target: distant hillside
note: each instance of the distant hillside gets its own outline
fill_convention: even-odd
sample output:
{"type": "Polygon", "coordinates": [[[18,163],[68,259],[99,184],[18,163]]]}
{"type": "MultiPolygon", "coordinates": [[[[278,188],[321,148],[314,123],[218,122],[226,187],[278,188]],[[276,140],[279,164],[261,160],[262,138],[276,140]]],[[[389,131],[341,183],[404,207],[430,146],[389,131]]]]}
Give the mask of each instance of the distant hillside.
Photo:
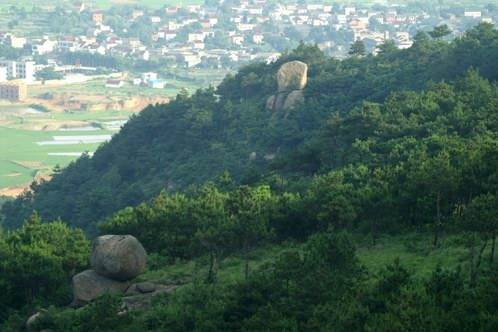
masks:
{"type": "MultiPolygon", "coordinates": [[[[431,40],[425,33],[417,35],[414,46],[407,50],[397,50],[386,44],[378,55],[341,61],[325,57],[316,47],[303,45],[272,64],[255,64],[242,68],[236,76],[227,76],[219,87],[200,90],[191,96],[179,95],[168,105],[151,105],[128,122],[119,134],[97,151],[93,158],[84,156],[53,177],[51,181],[32,187],[33,191],[2,207],[6,227],[17,227],[35,209],[46,220],[60,218],[92,232],[96,223],[121,208],[136,205],[155,196],[162,190],[176,191],[211,180],[215,181],[228,171],[236,183],[251,184],[264,180],[277,188],[298,191],[310,176],[347,164],[349,155],[341,155],[341,149],[358,148],[356,141],[348,141],[350,134],[354,139],[358,131],[370,128],[355,128],[354,115],[365,102],[382,103],[395,91],[419,91],[442,81],[455,81],[472,68],[485,78],[494,83],[498,77],[498,31],[490,25],[482,24],[451,43],[431,40]],[[305,103],[292,111],[269,111],[265,106],[267,99],[276,92],[276,72],[281,65],[292,60],[299,60],[308,64],[308,83],[304,91],[305,103]],[[343,114],[349,114],[350,125],[337,126],[343,114]],[[293,181],[298,175],[300,180],[293,181]]],[[[397,98],[410,98],[410,94],[400,94],[397,98]]]]}

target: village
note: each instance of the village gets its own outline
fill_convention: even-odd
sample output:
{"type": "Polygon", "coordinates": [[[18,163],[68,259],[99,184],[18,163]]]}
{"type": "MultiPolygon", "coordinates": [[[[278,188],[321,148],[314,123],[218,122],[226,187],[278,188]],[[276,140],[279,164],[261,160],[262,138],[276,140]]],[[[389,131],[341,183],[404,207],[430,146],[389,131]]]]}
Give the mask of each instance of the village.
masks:
{"type": "Polygon", "coordinates": [[[264,0],[243,0],[239,1],[208,1],[203,5],[168,6],[154,10],[146,7],[134,6],[103,10],[83,1],[74,2],[71,6],[44,6],[28,13],[16,7],[11,8],[13,20],[8,22],[6,27],[0,26],[0,98],[21,101],[27,98],[26,85],[60,80],[69,75],[68,84],[86,79],[81,76],[108,75],[102,86],[108,89],[121,89],[126,83],[138,88],[165,89],[173,68],[202,68],[215,71],[221,69],[230,70],[252,61],[272,62],[283,52],[294,48],[302,41],[315,44],[328,55],[340,58],[346,57],[351,44],[361,40],[369,53],[376,54],[378,46],[391,39],[399,49],[410,48],[415,33],[446,24],[455,37],[479,22],[495,23],[498,13],[497,7],[491,5],[478,8],[451,9],[400,5],[360,5],[356,6],[318,3],[277,3],[264,0]],[[17,15],[41,16],[40,25],[47,24],[44,35],[28,30],[19,32],[17,15]]]}
{"type": "Polygon", "coordinates": [[[253,62],[271,63],[284,53],[294,49],[302,42],[315,45],[328,55],[340,59],[348,58],[353,45],[361,43],[364,56],[377,53],[381,45],[388,43],[400,49],[407,49],[412,45],[419,31],[431,32],[436,27],[446,26],[441,42],[460,36],[464,31],[482,22],[495,23],[498,17],[498,7],[494,5],[467,6],[421,5],[389,5],[371,4],[351,5],[304,2],[277,3],[265,0],[218,1],[208,0],[202,5],[197,4],[156,7],[148,7],[147,2],[103,7],[96,0],[69,2],[47,0],[43,5],[23,6],[0,6],[0,132],[5,159],[0,161],[0,195],[16,195],[25,190],[33,179],[46,179],[55,166],[64,166],[85,153],[92,154],[102,142],[109,140],[131,116],[150,105],[167,103],[178,94],[192,93],[197,89],[216,85],[240,67],[253,62]]]}

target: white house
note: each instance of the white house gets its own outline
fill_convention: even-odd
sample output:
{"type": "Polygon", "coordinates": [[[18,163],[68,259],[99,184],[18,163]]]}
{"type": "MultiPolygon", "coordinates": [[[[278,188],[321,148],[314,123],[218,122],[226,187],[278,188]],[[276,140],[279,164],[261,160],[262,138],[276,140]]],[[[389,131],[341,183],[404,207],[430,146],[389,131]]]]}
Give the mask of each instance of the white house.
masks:
{"type": "Polygon", "coordinates": [[[205,34],[201,32],[196,32],[194,33],[189,33],[187,38],[188,42],[200,41],[204,41],[205,38],[205,34]]]}
{"type": "Polygon", "coordinates": [[[158,74],[154,72],[146,72],[141,74],[141,78],[143,82],[148,83],[150,81],[156,81],[158,78],[158,74]]]}
{"type": "Polygon", "coordinates": [[[23,48],[26,43],[26,38],[22,37],[17,37],[12,34],[9,34],[7,37],[7,44],[13,48],[23,48]]]}
{"type": "Polygon", "coordinates": [[[256,44],[261,44],[263,42],[264,38],[265,37],[261,34],[254,34],[252,37],[252,41],[256,44]]]}
{"type": "Polygon", "coordinates": [[[482,12],[480,11],[465,11],[464,14],[465,17],[476,18],[481,18],[482,14],[482,12]]]}
{"type": "Polygon", "coordinates": [[[166,83],[164,81],[160,80],[152,80],[148,82],[149,87],[156,89],[162,89],[164,88],[166,83]]]}
{"type": "Polygon", "coordinates": [[[0,67],[0,82],[8,81],[6,80],[8,79],[7,72],[7,68],[5,67],[0,67]]]}
{"type": "Polygon", "coordinates": [[[236,45],[240,45],[239,46],[243,44],[244,40],[244,36],[240,35],[233,35],[232,37],[231,35],[231,40],[232,44],[236,45]]]}

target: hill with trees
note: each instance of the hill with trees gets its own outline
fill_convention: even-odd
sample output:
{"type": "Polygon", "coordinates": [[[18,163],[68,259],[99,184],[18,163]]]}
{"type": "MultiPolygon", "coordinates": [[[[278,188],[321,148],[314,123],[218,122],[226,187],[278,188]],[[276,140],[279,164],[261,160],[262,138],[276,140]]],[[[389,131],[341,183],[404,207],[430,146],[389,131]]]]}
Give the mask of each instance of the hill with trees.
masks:
{"type": "Polygon", "coordinates": [[[226,78],[220,86],[197,91],[194,95],[179,94],[170,104],[150,106],[132,120],[91,158],[86,155],[18,199],[3,203],[4,224],[14,230],[0,233],[0,285],[4,294],[0,300],[0,330],[15,331],[24,329],[26,316],[45,307],[31,329],[62,331],[495,331],[498,327],[496,236],[498,229],[498,64],[498,30],[483,23],[449,44],[420,32],[412,49],[398,51],[385,44],[377,56],[357,54],[343,61],[326,58],[316,47],[303,45],[271,65],[253,64],[226,78]],[[156,297],[146,308],[123,312],[121,298],[106,295],[79,309],[69,308],[69,278],[88,266],[89,243],[84,232],[74,226],[86,229],[86,234],[131,234],[141,242],[149,254],[148,271],[138,279],[176,286],[175,292],[156,297]],[[267,110],[264,102],[277,91],[275,73],[283,63],[297,59],[309,65],[304,104],[292,110],[267,110]]]}
{"type": "MultiPolygon", "coordinates": [[[[334,124],[346,130],[344,115],[361,117],[363,113],[382,112],[375,103],[391,103],[400,98],[419,99],[413,93],[433,86],[437,83],[458,81],[471,69],[482,78],[494,82],[498,76],[498,68],[496,62],[498,33],[490,24],[481,24],[450,44],[431,37],[424,33],[419,33],[412,48],[405,50],[396,50],[386,45],[380,47],[379,56],[354,57],[341,61],[325,57],[316,47],[303,45],[269,65],[258,63],[243,68],[235,76],[227,76],[220,86],[197,91],[191,96],[180,94],[168,105],[151,105],[129,121],[122,130],[96,152],[94,157],[84,156],[53,177],[51,181],[32,185],[32,191],[5,205],[2,209],[5,227],[17,227],[35,210],[45,219],[51,220],[59,217],[90,232],[94,231],[96,222],[127,206],[134,206],[157,195],[163,189],[173,192],[213,180],[227,172],[238,184],[253,184],[265,181],[292,191],[301,191],[312,176],[345,164],[345,161],[322,160],[325,153],[326,159],[335,158],[353,143],[343,136],[336,146],[319,146],[334,124]],[[292,112],[269,112],[265,107],[265,100],[276,91],[275,73],[282,64],[291,60],[300,60],[308,64],[308,85],[305,90],[306,103],[292,112]]],[[[423,123],[424,119],[406,114],[410,121],[419,121],[423,123]]],[[[369,145],[367,132],[357,139],[365,139],[362,145],[369,145]]],[[[440,85],[437,89],[454,89],[440,85]]],[[[359,135],[354,131],[347,135],[359,135]]]]}

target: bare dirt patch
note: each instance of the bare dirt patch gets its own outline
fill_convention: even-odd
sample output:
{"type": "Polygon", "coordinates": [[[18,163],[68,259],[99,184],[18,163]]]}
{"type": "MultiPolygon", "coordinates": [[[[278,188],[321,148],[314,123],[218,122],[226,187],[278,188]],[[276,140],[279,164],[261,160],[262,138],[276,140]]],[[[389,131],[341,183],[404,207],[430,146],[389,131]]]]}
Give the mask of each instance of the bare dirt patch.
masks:
{"type": "Polygon", "coordinates": [[[0,196],[12,197],[16,197],[20,195],[29,188],[29,184],[24,186],[13,187],[7,188],[0,188],[0,196]]]}

